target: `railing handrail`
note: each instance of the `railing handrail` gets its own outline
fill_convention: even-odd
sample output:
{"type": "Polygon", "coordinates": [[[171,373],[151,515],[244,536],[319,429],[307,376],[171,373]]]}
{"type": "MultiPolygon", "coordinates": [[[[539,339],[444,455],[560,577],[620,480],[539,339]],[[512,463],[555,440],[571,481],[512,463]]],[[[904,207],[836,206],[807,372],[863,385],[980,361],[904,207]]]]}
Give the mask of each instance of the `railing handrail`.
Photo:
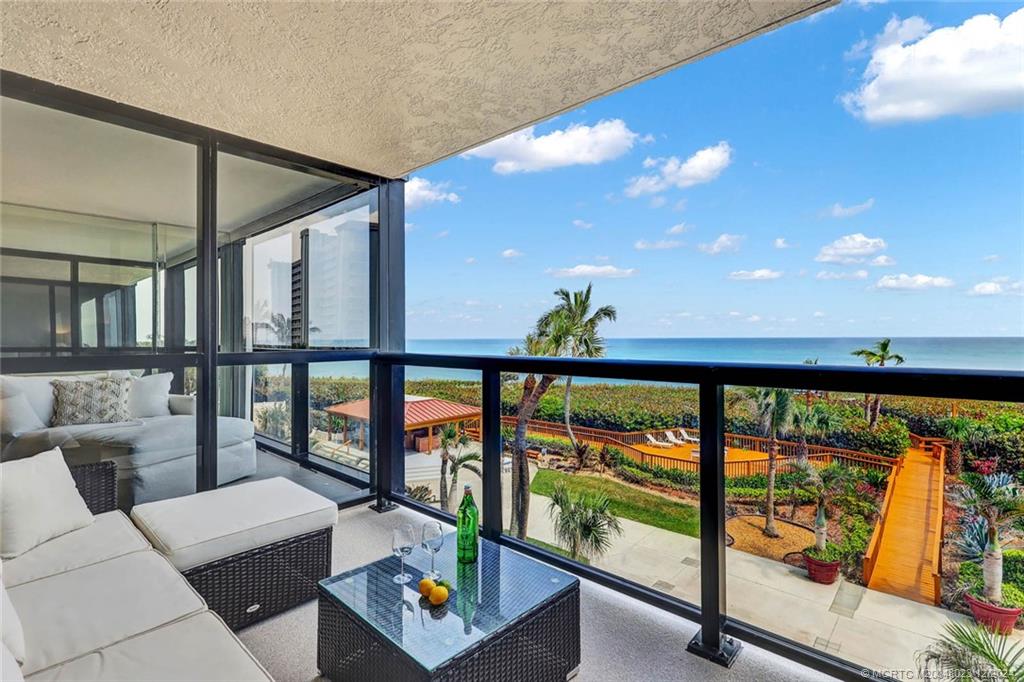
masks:
{"type": "Polygon", "coordinates": [[[896,479],[903,465],[903,460],[899,459],[891,471],[887,481],[886,490],[876,523],[863,558],[863,571],[865,584],[869,582],[875,565],[888,512],[891,505],[896,479]]]}
{"type": "Polygon", "coordinates": [[[934,592],[936,605],[941,605],[942,561],[941,551],[943,543],[944,509],[944,494],[946,449],[945,445],[935,443],[932,448],[933,455],[938,461],[938,493],[939,497],[938,512],[933,523],[934,534],[931,558],[932,562],[932,575],[935,588],[934,592]]]}

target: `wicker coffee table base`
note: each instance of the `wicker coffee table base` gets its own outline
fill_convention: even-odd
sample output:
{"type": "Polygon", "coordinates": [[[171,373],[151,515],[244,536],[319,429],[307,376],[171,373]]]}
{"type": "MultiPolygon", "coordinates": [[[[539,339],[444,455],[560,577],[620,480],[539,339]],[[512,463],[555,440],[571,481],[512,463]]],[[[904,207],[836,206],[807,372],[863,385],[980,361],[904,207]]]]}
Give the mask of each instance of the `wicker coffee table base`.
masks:
{"type": "Polygon", "coordinates": [[[580,664],[580,610],[578,583],[574,588],[556,597],[478,642],[432,673],[427,671],[389,640],[321,592],[319,599],[318,632],[318,667],[322,675],[336,682],[351,680],[393,682],[411,680],[474,682],[564,681],[574,676],[580,664]]]}

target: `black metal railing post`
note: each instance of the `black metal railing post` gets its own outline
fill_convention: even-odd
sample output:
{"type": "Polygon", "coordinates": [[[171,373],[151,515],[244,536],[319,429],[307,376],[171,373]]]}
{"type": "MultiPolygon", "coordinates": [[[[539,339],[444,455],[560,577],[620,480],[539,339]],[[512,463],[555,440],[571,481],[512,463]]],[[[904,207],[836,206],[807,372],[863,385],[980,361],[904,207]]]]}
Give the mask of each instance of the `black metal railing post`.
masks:
{"type": "Polygon", "coordinates": [[[686,647],[690,652],[729,668],[733,664],[741,648],[739,642],[721,632],[725,623],[726,603],[724,452],[724,386],[715,382],[702,382],[699,386],[700,452],[700,504],[701,606],[700,629],[686,647]]]}
{"type": "Polygon", "coordinates": [[[292,425],[292,456],[301,459],[308,459],[309,435],[309,363],[293,363],[291,371],[292,425]]]}
{"type": "Polygon", "coordinates": [[[380,513],[393,510],[397,507],[391,499],[393,491],[404,492],[404,367],[390,363],[373,361],[371,365],[373,380],[371,387],[371,445],[373,449],[371,460],[371,478],[377,498],[370,508],[380,513]]]}
{"type": "Polygon", "coordinates": [[[482,416],[481,420],[483,491],[483,536],[491,540],[497,540],[501,534],[503,525],[502,512],[501,457],[502,459],[500,375],[500,371],[488,369],[482,372],[482,416]]]}

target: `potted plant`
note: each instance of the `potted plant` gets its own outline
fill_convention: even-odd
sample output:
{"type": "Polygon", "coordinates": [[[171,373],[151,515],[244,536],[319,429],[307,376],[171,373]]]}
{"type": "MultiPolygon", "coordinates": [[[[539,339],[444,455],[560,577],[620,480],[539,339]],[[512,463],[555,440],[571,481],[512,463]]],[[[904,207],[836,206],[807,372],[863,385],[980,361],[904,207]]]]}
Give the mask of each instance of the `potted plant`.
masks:
{"type": "Polygon", "coordinates": [[[793,469],[800,474],[796,484],[814,497],[816,505],[815,528],[815,546],[804,551],[804,557],[811,580],[825,584],[831,584],[836,580],[840,566],[840,555],[839,548],[827,542],[827,511],[832,500],[848,491],[851,479],[849,471],[839,465],[830,465],[819,470],[807,461],[798,461],[793,464],[793,469]]]}
{"type": "Polygon", "coordinates": [[[837,580],[841,564],[841,555],[839,547],[831,543],[827,543],[823,549],[813,546],[807,548],[803,551],[803,555],[810,579],[815,582],[827,585],[832,584],[837,580]]]}
{"type": "Polygon", "coordinates": [[[993,474],[986,476],[974,473],[965,473],[961,479],[963,484],[958,493],[959,504],[973,517],[983,519],[987,526],[986,545],[982,555],[981,590],[967,590],[965,598],[977,622],[996,631],[1007,632],[1013,627],[1022,610],[1015,604],[1004,603],[1003,584],[1003,557],[999,534],[1001,526],[1020,516],[1024,516],[1024,492],[1008,474],[993,474]]]}

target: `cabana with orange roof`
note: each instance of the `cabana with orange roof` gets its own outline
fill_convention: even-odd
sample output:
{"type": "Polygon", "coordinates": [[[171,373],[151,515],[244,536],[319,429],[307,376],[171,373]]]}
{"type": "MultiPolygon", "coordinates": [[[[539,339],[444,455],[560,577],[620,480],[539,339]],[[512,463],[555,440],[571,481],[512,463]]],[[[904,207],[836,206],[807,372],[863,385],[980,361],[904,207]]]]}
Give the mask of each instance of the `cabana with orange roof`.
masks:
{"type": "MultiPolygon", "coordinates": [[[[481,416],[481,408],[436,398],[405,395],[405,447],[420,452],[431,452],[438,441],[435,429],[440,426],[453,423],[459,424],[461,428],[478,427],[481,416]]],[[[345,403],[334,404],[326,408],[327,413],[343,420],[343,433],[348,434],[350,421],[358,422],[357,447],[365,450],[370,416],[370,400],[364,399],[345,403]]],[[[328,420],[330,435],[330,424],[332,420],[328,420]]]]}

